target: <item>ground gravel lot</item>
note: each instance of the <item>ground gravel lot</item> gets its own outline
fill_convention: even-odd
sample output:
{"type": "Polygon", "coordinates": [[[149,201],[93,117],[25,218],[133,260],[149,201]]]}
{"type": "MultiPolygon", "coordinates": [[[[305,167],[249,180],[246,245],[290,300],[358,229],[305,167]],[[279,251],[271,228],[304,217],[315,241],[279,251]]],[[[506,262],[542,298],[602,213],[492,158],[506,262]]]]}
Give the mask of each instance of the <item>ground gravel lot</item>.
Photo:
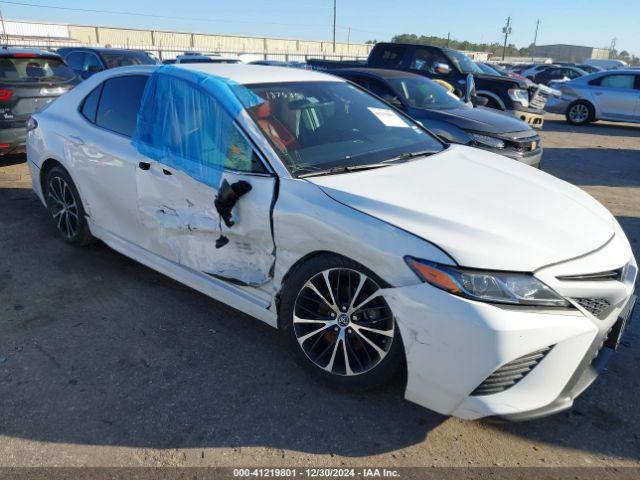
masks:
{"type": "MultiPolygon", "coordinates": [[[[299,466],[322,465],[377,466],[589,466],[640,465],[640,416],[637,409],[640,395],[640,308],[607,372],[577,400],[573,411],[529,423],[501,424],[463,421],[438,415],[403,400],[401,379],[383,391],[355,394],[333,389],[314,381],[290,359],[276,331],[258,321],[183,286],[99,244],[80,249],[68,246],[56,237],[45,210],[31,191],[25,157],[0,158],[0,451],[0,466],[79,465],[106,466],[299,466]]],[[[560,116],[548,116],[542,136],[544,149],[543,170],[587,189],[618,217],[640,259],[640,126],[600,123],[582,128],[569,127],[560,116]]]]}

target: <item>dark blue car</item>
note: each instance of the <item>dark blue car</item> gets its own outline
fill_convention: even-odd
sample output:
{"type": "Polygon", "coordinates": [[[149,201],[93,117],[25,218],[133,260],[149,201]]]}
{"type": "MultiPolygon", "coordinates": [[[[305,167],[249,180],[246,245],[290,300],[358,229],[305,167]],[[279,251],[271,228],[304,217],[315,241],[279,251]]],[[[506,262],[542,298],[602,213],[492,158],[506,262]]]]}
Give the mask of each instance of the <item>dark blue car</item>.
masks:
{"type": "Polygon", "coordinates": [[[158,64],[157,60],[148,53],[140,50],[134,50],[103,48],[77,47],[65,47],[57,49],[57,53],[64,59],[67,64],[80,78],[85,79],[96,73],[107,69],[125,66],[135,65],[158,64]]]}
{"type": "Polygon", "coordinates": [[[403,71],[372,68],[336,69],[330,73],[348,80],[366,89],[412,117],[446,142],[473,146],[494,152],[539,168],[542,152],[539,136],[530,126],[512,116],[490,108],[472,106],[464,102],[440,85],[422,76],[403,71]]]}

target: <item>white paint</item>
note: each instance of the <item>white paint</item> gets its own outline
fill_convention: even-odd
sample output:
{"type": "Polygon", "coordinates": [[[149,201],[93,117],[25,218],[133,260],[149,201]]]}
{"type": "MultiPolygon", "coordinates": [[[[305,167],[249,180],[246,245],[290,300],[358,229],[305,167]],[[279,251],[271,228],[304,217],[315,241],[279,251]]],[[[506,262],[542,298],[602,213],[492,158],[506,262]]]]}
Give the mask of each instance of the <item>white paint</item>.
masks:
{"type": "MultiPolygon", "coordinates": [[[[307,255],[327,250],[363,264],[392,286],[383,292],[393,311],[403,340],[408,372],[406,398],[442,413],[471,418],[533,410],[553,403],[594,341],[598,341],[614,321],[632,292],[638,269],[626,237],[610,213],[581,190],[541,172],[485,151],[454,146],[439,154],[382,169],[306,179],[293,179],[248,115],[243,113],[238,120],[271,165],[275,176],[255,176],[226,172],[229,181],[245,177],[254,187],[235,207],[236,226],[223,230],[232,242],[218,251],[212,246],[221,229],[213,205],[214,190],[174,170],[167,177],[158,163],[145,173],[135,168],[140,158],[127,139],[90,126],[77,112],[78,105],[97,83],[117,74],[151,72],[154,67],[132,67],[97,74],[35,116],[40,126],[27,134],[27,153],[35,191],[40,197],[39,172],[44,160],[54,158],[64,165],[76,183],[89,214],[91,232],[118,251],[189,286],[273,325],[278,325],[274,301],[291,266],[307,255]],[[508,308],[462,299],[420,282],[403,260],[405,254],[449,265],[457,263],[478,268],[530,271],[565,297],[609,298],[615,306],[608,318],[598,321],[580,308],[568,311],[528,308],[508,308]],[[552,352],[521,382],[502,393],[480,397],[468,395],[495,369],[523,355],[554,344],[552,352]],[[599,272],[620,267],[629,262],[629,273],[624,282],[581,282],[557,280],[557,276],[599,272]],[[213,277],[209,273],[232,276],[257,286],[243,288],[213,277]],[[273,239],[270,228],[270,208],[276,176],[280,187],[273,211],[273,239]],[[74,142],[72,137],[82,137],[83,145],[74,142]]],[[[339,80],[317,73],[286,69],[208,64],[201,69],[249,83],[262,81],[339,80]]]]}

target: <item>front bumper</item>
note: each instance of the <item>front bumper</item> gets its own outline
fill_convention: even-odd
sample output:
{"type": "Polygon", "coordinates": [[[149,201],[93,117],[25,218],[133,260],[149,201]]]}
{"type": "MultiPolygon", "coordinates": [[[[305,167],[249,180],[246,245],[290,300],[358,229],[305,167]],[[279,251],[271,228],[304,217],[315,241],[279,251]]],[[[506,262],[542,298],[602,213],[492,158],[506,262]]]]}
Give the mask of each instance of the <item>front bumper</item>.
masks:
{"type": "Polygon", "coordinates": [[[543,126],[544,120],[544,110],[541,110],[530,108],[519,107],[519,108],[512,110],[506,111],[511,114],[517,118],[523,121],[532,127],[540,130],[543,126]]]}
{"type": "Polygon", "coordinates": [[[26,135],[26,127],[19,127],[17,128],[0,128],[0,155],[3,155],[11,153],[21,153],[25,151],[26,135]]]}
{"type": "Polygon", "coordinates": [[[611,300],[611,307],[605,319],[596,318],[574,301],[572,308],[556,309],[512,307],[476,302],[452,295],[426,284],[387,289],[384,295],[395,314],[404,344],[407,363],[407,385],[405,395],[407,399],[443,414],[469,419],[496,417],[512,420],[532,419],[570,408],[574,399],[595,379],[611,352],[599,348],[618,319],[636,301],[632,296],[638,268],[623,233],[616,236],[598,251],[578,259],[541,269],[535,275],[566,298],[602,296],[611,300]],[[498,369],[536,351],[551,347],[551,351],[524,376],[513,385],[498,393],[478,394],[473,392],[498,369]],[[617,268],[629,263],[628,274],[624,281],[609,281],[569,282],[557,280],[557,276],[601,271],[604,263],[617,268]],[[601,354],[592,362],[594,356],[599,350],[601,354]]]}
{"type": "Polygon", "coordinates": [[[494,153],[499,154],[520,162],[535,168],[540,168],[542,157],[543,152],[542,148],[539,148],[534,151],[525,153],[521,153],[514,150],[506,149],[501,150],[495,149],[486,149],[494,153]]]}

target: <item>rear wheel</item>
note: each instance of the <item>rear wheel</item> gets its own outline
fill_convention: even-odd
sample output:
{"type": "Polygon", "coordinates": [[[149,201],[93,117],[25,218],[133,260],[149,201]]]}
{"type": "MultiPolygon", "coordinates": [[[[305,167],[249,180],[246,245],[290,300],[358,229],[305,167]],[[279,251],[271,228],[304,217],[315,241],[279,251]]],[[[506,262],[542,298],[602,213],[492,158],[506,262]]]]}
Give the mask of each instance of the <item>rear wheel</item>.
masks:
{"type": "Polygon", "coordinates": [[[569,106],[566,113],[566,117],[567,121],[573,125],[581,126],[593,121],[595,118],[595,113],[592,105],[585,101],[576,101],[569,106]]]}
{"type": "Polygon", "coordinates": [[[402,348],[400,335],[391,308],[381,294],[383,282],[370,271],[357,263],[342,257],[327,254],[315,257],[297,269],[287,281],[280,301],[280,317],[281,327],[291,347],[301,362],[316,374],[333,383],[348,387],[367,388],[378,386],[388,381],[397,371],[402,362],[402,348]]]}
{"type": "Polygon", "coordinates": [[[47,172],[44,185],[45,200],[58,234],[68,243],[80,246],[86,245],[95,240],[90,233],[82,203],[76,187],[69,175],[62,167],[56,166],[47,172]]]}

